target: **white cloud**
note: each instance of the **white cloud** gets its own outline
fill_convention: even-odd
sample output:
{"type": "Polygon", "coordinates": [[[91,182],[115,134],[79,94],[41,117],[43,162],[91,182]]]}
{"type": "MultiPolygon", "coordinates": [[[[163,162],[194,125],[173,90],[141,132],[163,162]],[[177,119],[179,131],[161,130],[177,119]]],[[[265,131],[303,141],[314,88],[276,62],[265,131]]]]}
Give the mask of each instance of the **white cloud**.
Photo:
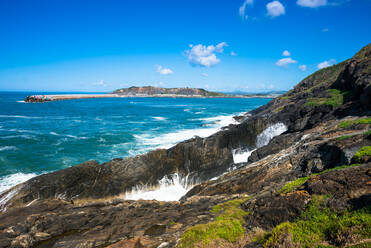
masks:
{"type": "Polygon", "coordinates": [[[96,83],[94,83],[94,85],[99,86],[107,87],[106,86],[108,85],[103,81],[105,80],[101,80],[96,83]]]}
{"type": "Polygon", "coordinates": [[[329,28],[326,28],[322,29],[322,32],[328,32],[329,30],[329,28]]]}
{"type": "Polygon", "coordinates": [[[270,17],[275,17],[286,14],[285,13],[285,9],[283,5],[278,1],[272,1],[266,5],[267,11],[267,15],[272,16],[270,17]]]}
{"type": "Polygon", "coordinates": [[[318,64],[317,67],[318,69],[322,69],[333,65],[336,63],[336,60],[332,59],[328,60],[330,61],[325,61],[318,64]]]}
{"type": "Polygon", "coordinates": [[[218,44],[215,46],[215,51],[221,53],[224,51],[224,47],[229,45],[225,42],[222,42],[218,44]]]}
{"type": "Polygon", "coordinates": [[[286,67],[287,69],[288,65],[292,64],[297,63],[297,61],[292,59],[293,58],[287,57],[289,58],[283,58],[277,61],[276,64],[276,65],[282,67],[286,67]]]}
{"type": "Polygon", "coordinates": [[[173,71],[172,70],[168,68],[164,68],[160,65],[158,65],[157,68],[157,72],[158,72],[163,75],[168,75],[173,74],[173,71]]]}
{"type": "Polygon", "coordinates": [[[282,56],[286,56],[287,57],[291,55],[291,53],[287,50],[285,50],[282,54],[282,56]]]}
{"type": "Polygon", "coordinates": [[[297,68],[299,68],[299,70],[303,71],[303,72],[307,70],[307,66],[305,65],[301,65],[297,68]]]}
{"type": "Polygon", "coordinates": [[[216,53],[222,53],[224,50],[224,46],[228,46],[226,42],[222,42],[216,45],[217,46],[211,45],[207,46],[200,44],[194,46],[190,45],[191,50],[186,50],[185,53],[188,58],[190,64],[195,66],[210,67],[215,65],[219,63],[220,61],[221,60],[216,57],[216,53]]]}
{"type": "Polygon", "coordinates": [[[246,15],[245,10],[246,12],[246,8],[249,4],[251,6],[253,4],[253,0],[245,0],[241,7],[239,9],[239,15],[244,19],[248,19],[248,15],[246,15]]]}
{"type": "Polygon", "coordinates": [[[297,5],[304,7],[316,8],[322,6],[326,6],[327,4],[327,0],[297,0],[297,5]]]}
{"type": "Polygon", "coordinates": [[[231,51],[230,55],[233,56],[238,56],[236,55],[238,54],[233,51],[231,51]]]}
{"type": "Polygon", "coordinates": [[[206,73],[205,73],[200,74],[204,77],[208,77],[209,75],[206,73]]]}

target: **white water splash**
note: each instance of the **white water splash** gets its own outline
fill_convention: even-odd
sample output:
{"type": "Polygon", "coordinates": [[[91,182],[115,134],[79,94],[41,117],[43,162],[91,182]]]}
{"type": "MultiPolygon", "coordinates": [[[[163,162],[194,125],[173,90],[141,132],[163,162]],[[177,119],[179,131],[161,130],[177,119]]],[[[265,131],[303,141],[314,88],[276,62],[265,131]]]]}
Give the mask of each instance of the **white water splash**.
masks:
{"type": "Polygon", "coordinates": [[[11,188],[12,187],[16,185],[24,182],[38,175],[34,173],[24,173],[18,172],[20,173],[17,173],[6,176],[0,178],[0,193],[11,188]]]}
{"type": "Polygon", "coordinates": [[[177,173],[168,176],[164,176],[159,182],[158,188],[150,188],[145,186],[139,187],[134,187],[131,192],[127,192],[125,198],[128,200],[137,200],[141,199],[146,200],[172,201],[178,201],[182,196],[186,194],[191,185],[188,185],[188,178],[181,179],[177,173]]]}
{"type": "MultiPolygon", "coordinates": [[[[198,136],[202,138],[207,137],[221,130],[221,128],[227,126],[231,124],[235,124],[239,123],[233,118],[234,114],[229,116],[221,116],[206,118],[199,118],[205,123],[203,124],[208,124],[207,127],[192,129],[185,129],[170,133],[163,134],[156,137],[151,134],[146,133],[142,134],[134,135],[138,143],[144,146],[143,150],[139,152],[139,154],[146,152],[149,150],[160,148],[166,149],[170,148],[180,142],[198,136]]],[[[134,153],[137,155],[138,153],[134,153]]]]}
{"type": "Polygon", "coordinates": [[[281,123],[277,123],[267,128],[261,133],[257,136],[256,145],[257,149],[258,148],[262,147],[268,144],[272,138],[281,134],[288,130],[285,124],[281,123]]]}
{"type": "Polygon", "coordinates": [[[5,206],[8,201],[15,195],[16,195],[19,190],[20,189],[15,189],[10,191],[2,197],[0,199],[0,212],[5,212],[7,209],[7,207],[5,206]]]}
{"type": "MultiPolygon", "coordinates": [[[[272,138],[281,134],[288,130],[285,124],[281,123],[277,123],[271,126],[270,126],[257,136],[256,143],[256,148],[259,148],[264,146],[268,144],[272,138]]],[[[246,163],[252,152],[256,150],[257,149],[251,150],[238,148],[233,150],[232,151],[234,163],[246,163]]]]}
{"type": "Polygon", "coordinates": [[[256,149],[251,150],[251,151],[247,149],[244,150],[239,148],[237,149],[232,150],[233,158],[235,164],[240,163],[245,163],[249,160],[248,159],[250,156],[256,149]]]}
{"type": "Polygon", "coordinates": [[[17,150],[17,147],[13,146],[3,146],[5,147],[0,147],[0,151],[15,150],[17,150]]]}
{"type": "Polygon", "coordinates": [[[154,119],[158,121],[164,121],[168,118],[162,117],[151,117],[154,119]]]}

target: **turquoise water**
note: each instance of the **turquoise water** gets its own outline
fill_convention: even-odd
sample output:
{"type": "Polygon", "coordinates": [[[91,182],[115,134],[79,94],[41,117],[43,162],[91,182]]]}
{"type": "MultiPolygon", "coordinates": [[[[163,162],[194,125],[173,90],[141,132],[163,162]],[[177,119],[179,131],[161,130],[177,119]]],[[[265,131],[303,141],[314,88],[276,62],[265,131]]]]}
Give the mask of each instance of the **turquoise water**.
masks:
{"type": "Polygon", "coordinates": [[[168,148],[180,141],[191,138],[195,135],[205,137],[217,131],[222,127],[233,122],[233,115],[248,111],[267,103],[270,99],[221,99],[153,98],[135,98],[85,99],[39,103],[25,103],[21,101],[30,93],[4,93],[0,94],[0,191],[36,175],[69,167],[88,160],[96,160],[101,163],[117,157],[127,157],[144,153],[155,148],[168,148]]]}

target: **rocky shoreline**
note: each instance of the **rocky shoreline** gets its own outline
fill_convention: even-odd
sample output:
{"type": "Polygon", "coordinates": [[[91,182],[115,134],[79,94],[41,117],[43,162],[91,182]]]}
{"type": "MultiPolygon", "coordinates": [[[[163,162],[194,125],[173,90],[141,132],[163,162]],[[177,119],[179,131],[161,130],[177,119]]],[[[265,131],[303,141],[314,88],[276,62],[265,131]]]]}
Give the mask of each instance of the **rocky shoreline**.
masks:
{"type": "Polygon", "coordinates": [[[0,247],[112,247],[342,247],[369,247],[371,232],[371,45],[368,45],[350,59],[334,66],[323,69],[302,80],[294,89],[239,118],[240,124],[229,126],[206,138],[195,137],[180,143],[169,149],[158,149],[143,155],[125,159],[118,158],[102,164],[91,161],[66,169],[35,177],[0,194],[0,247]],[[125,195],[135,187],[144,185],[156,188],[161,179],[175,173],[181,178],[188,178],[187,183],[193,186],[179,201],[167,202],[137,200],[125,200],[125,195]],[[232,155],[237,151],[246,155],[247,162],[235,164],[232,155]],[[279,126],[281,131],[273,133],[279,126]]]}

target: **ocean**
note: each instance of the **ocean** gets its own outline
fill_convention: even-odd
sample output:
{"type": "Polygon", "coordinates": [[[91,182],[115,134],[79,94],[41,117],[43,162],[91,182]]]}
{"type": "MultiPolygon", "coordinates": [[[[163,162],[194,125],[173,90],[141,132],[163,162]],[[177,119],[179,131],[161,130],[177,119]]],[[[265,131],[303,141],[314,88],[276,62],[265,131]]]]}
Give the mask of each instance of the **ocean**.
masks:
{"type": "MultiPolygon", "coordinates": [[[[256,108],[267,103],[271,99],[253,98],[116,98],[84,99],[60,101],[41,103],[24,103],[23,99],[31,93],[0,92],[0,192],[40,174],[54,171],[73,166],[88,160],[95,160],[101,163],[115,158],[139,155],[157,148],[168,148],[181,141],[197,136],[206,137],[218,131],[222,127],[235,122],[233,116],[256,108]]],[[[46,94],[35,92],[31,94],[46,94]]]]}

